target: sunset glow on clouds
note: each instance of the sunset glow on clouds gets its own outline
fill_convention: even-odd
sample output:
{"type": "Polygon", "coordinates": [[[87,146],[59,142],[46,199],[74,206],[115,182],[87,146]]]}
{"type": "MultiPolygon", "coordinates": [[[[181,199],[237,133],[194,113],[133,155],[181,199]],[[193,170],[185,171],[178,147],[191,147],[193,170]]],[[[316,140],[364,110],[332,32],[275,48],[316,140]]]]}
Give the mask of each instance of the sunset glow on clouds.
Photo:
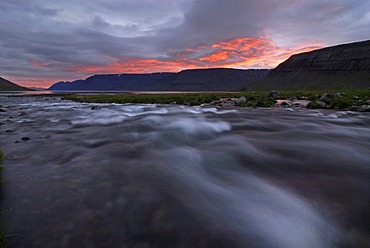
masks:
{"type": "Polygon", "coordinates": [[[292,49],[284,49],[276,47],[271,41],[259,38],[248,38],[242,37],[220,42],[208,46],[204,45],[199,47],[189,48],[183,51],[175,52],[170,53],[168,57],[160,58],[143,58],[115,57],[116,62],[108,63],[105,67],[99,66],[88,66],[84,67],[78,66],[69,67],[68,70],[72,73],[81,73],[88,72],[91,74],[102,74],[108,71],[111,73],[139,73],[164,72],[176,72],[184,69],[197,68],[213,68],[217,67],[234,68],[273,68],[293,54],[309,51],[322,47],[322,44],[313,44],[298,48],[292,49]]]}
{"type": "Polygon", "coordinates": [[[169,0],[125,1],[117,0],[105,1],[99,0],[51,1],[39,0],[30,1],[22,0],[2,0],[0,4],[3,13],[0,19],[0,59],[0,76],[22,85],[46,87],[58,81],[68,81],[85,78],[94,74],[126,73],[176,72],[184,69],[225,67],[246,69],[253,68],[273,68],[293,54],[309,51],[326,46],[355,41],[368,39],[369,15],[370,5],[368,1],[352,1],[346,0],[332,1],[264,0],[260,1],[244,0],[233,0],[231,5],[228,0],[169,0]]]}

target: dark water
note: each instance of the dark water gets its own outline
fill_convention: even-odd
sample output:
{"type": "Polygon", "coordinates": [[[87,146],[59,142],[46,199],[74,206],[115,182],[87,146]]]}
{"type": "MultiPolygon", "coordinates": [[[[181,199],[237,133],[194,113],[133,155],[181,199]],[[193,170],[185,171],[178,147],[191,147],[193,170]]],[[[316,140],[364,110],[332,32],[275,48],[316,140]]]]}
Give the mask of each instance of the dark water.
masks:
{"type": "Polygon", "coordinates": [[[0,147],[5,152],[1,209],[9,209],[3,217],[9,247],[133,247],[137,248],[218,247],[265,247],[288,248],[370,247],[370,117],[368,113],[314,111],[300,109],[223,109],[161,105],[95,105],[62,101],[55,98],[15,98],[1,97],[0,104],[7,112],[0,112],[0,147]],[[91,106],[98,106],[102,109],[91,110],[91,106]],[[21,137],[30,137],[24,142],[21,137]]]}

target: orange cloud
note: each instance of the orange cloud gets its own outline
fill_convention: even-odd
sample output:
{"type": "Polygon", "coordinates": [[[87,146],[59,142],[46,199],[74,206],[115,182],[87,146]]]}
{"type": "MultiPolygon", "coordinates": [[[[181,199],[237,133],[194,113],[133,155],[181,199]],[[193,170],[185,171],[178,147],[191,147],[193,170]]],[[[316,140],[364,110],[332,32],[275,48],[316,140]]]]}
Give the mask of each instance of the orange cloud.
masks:
{"type": "Polygon", "coordinates": [[[164,58],[147,58],[111,57],[116,61],[104,66],[77,66],[75,65],[68,67],[67,71],[74,73],[85,73],[95,74],[114,73],[118,74],[123,73],[140,73],[163,72],[176,72],[184,69],[195,68],[210,68],[214,67],[239,68],[273,68],[293,54],[309,51],[322,47],[322,44],[311,44],[301,47],[289,49],[285,49],[275,46],[272,41],[262,38],[257,38],[242,37],[216,43],[209,46],[202,45],[194,48],[190,47],[182,51],[170,51],[169,56],[164,58]]]}
{"type": "MultiPolygon", "coordinates": [[[[68,78],[83,78],[93,74],[103,74],[112,73],[116,74],[127,73],[175,72],[185,69],[221,67],[228,68],[274,68],[293,54],[305,52],[320,48],[324,44],[312,44],[300,45],[299,47],[286,49],[277,46],[267,37],[256,38],[246,37],[239,37],[227,41],[223,41],[208,45],[204,44],[191,47],[178,51],[170,50],[166,57],[152,58],[136,58],[115,56],[110,58],[114,61],[105,65],[71,65],[62,71],[68,75],[68,78]]],[[[28,80],[27,84],[24,80],[18,79],[17,81],[24,85],[43,85],[57,81],[56,79],[37,79],[38,84],[35,84],[36,80],[28,80]]],[[[30,62],[34,67],[47,67],[49,63],[39,62],[30,62]]]]}
{"type": "Polygon", "coordinates": [[[230,58],[230,53],[227,51],[221,51],[199,58],[199,61],[206,61],[212,63],[212,62],[225,61],[230,58]]]}

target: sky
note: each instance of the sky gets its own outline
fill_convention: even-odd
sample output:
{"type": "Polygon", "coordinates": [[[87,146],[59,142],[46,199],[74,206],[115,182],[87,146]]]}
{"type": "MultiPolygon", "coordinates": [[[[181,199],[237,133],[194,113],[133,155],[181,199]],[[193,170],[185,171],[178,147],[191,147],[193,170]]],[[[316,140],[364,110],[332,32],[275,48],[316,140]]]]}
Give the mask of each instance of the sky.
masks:
{"type": "Polygon", "coordinates": [[[0,0],[0,76],[20,85],[31,87],[47,87],[58,81],[71,81],[97,74],[146,73],[157,72],[177,72],[185,69],[202,68],[218,68],[222,67],[246,69],[273,68],[293,54],[309,51],[327,46],[370,39],[370,0],[201,0],[31,0],[0,0]]]}

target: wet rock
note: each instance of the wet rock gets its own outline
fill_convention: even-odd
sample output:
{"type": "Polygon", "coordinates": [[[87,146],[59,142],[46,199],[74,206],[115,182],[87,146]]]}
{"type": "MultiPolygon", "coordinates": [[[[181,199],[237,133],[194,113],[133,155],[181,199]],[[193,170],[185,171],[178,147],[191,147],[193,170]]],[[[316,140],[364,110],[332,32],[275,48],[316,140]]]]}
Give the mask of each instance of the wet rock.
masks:
{"type": "Polygon", "coordinates": [[[325,102],[321,101],[311,101],[313,102],[309,102],[305,107],[309,109],[322,109],[327,107],[327,104],[325,102]]]}
{"type": "Polygon", "coordinates": [[[276,91],[271,91],[270,93],[269,91],[268,97],[272,97],[273,98],[281,96],[280,95],[280,93],[276,91]]]}
{"type": "Polygon", "coordinates": [[[21,140],[24,141],[29,141],[31,139],[29,137],[25,136],[26,137],[22,137],[21,140]]]}
{"type": "Polygon", "coordinates": [[[356,111],[361,112],[370,112],[370,105],[361,105],[357,107],[356,111]]]}
{"type": "Polygon", "coordinates": [[[357,101],[361,99],[357,96],[352,96],[352,99],[357,101]]]}
{"type": "Polygon", "coordinates": [[[335,93],[324,93],[320,98],[320,100],[324,100],[328,99],[337,98],[343,97],[344,93],[340,93],[339,92],[335,93]]]}
{"type": "Polygon", "coordinates": [[[284,102],[281,103],[281,106],[289,106],[289,103],[288,103],[284,101],[284,102]]]}
{"type": "Polygon", "coordinates": [[[246,103],[246,98],[243,96],[239,98],[234,98],[232,99],[235,103],[236,104],[238,105],[246,103]]]}
{"type": "Polygon", "coordinates": [[[239,98],[220,98],[219,100],[213,101],[210,104],[210,105],[223,107],[226,106],[239,106],[246,102],[246,98],[243,96],[239,98]]]}
{"type": "Polygon", "coordinates": [[[326,108],[327,106],[327,104],[325,102],[321,101],[315,101],[316,104],[323,108],[326,108]]]}
{"type": "Polygon", "coordinates": [[[101,110],[101,107],[97,106],[93,106],[92,105],[91,110],[101,110]]]}
{"type": "Polygon", "coordinates": [[[2,108],[0,108],[0,112],[6,112],[6,110],[2,108]]]}

